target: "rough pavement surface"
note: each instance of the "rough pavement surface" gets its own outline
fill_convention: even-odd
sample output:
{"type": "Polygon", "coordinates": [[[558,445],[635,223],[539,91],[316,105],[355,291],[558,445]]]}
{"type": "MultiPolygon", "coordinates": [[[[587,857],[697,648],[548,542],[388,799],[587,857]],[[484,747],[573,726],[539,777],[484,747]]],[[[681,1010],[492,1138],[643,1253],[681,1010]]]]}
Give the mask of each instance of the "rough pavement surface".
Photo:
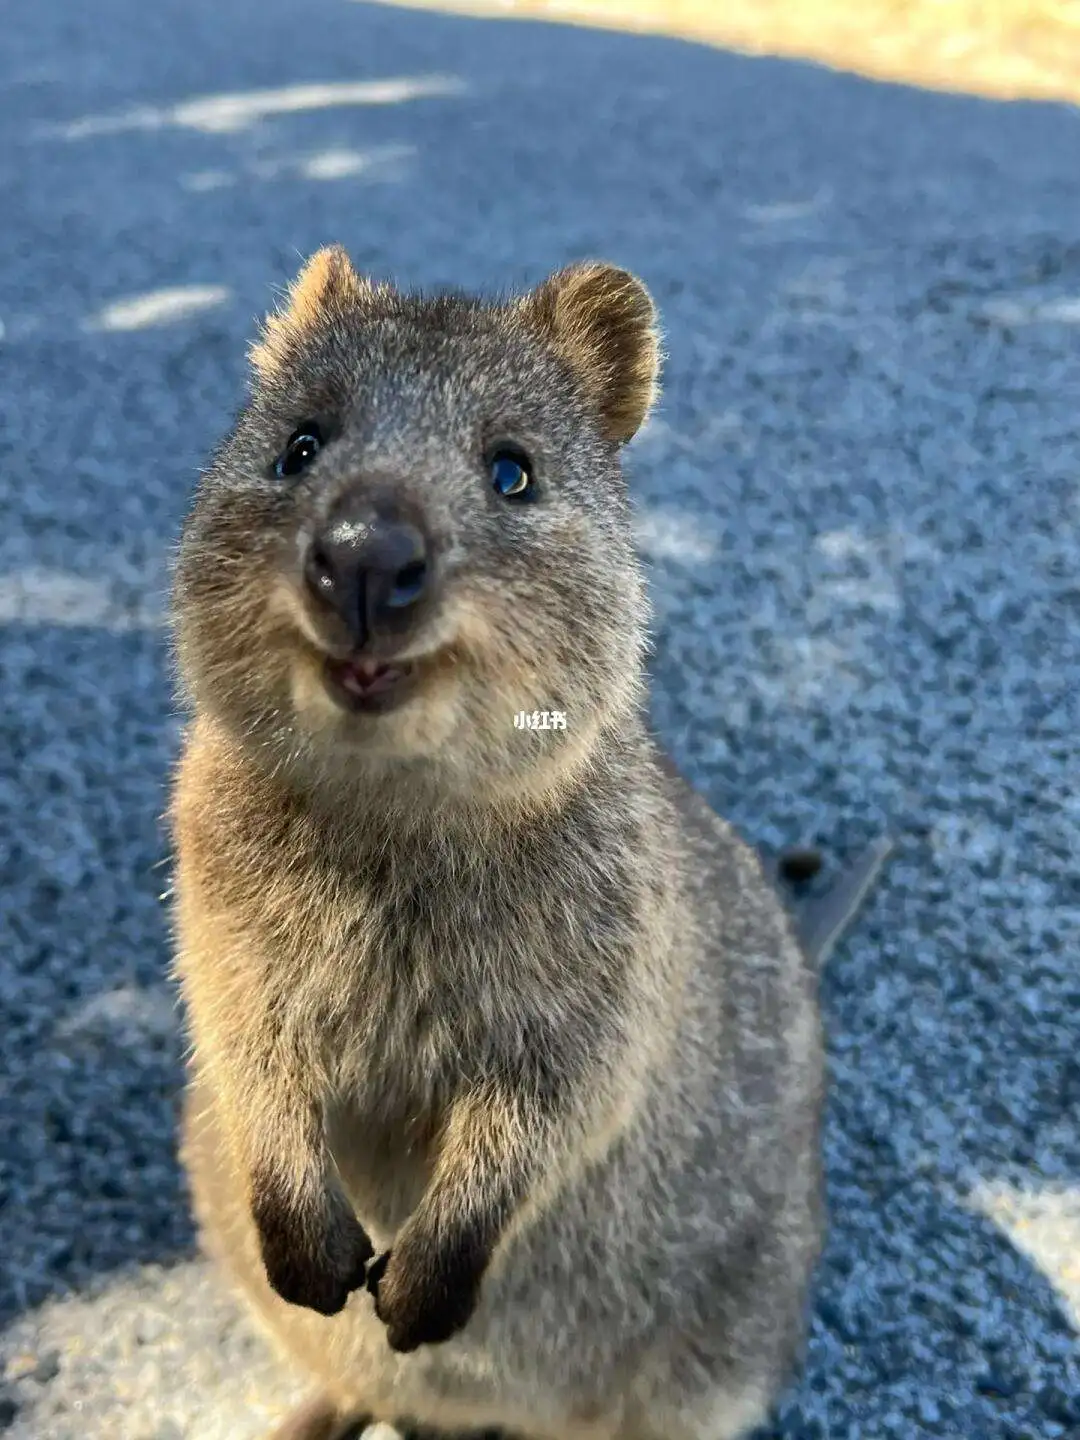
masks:
{"type": "Polygon", "coordinates": [[[0,1181],[4,1374],[0,1419],[14,1440],[245,1440],[303,1387],[278,1368],[195,1254],[173,1137],[181,1049],[169,990],[161,812],[177,732],[160,614],[169,552],[197,470],[241,397],[252,320],[318,244],[341,239],[361,266],[411,285],[516,286],[580,255],[603,254],[641,271],[664,309],[670,358],[663,409],[632,451],[634,483],[657,611],[655,718],[679,760],[720,808],[764,842],[819,838],[842,855],[891,823],[900,849],[858,931],[833,957],[824,988],[834,1076],[828,1137],[832,1223],[806,1370],[776,1420],[775,1436],[853,1440],[941,1435],[977,1440],[1080,1435],[1080,1060],[1078,1056],[1080,617],[1079,119],[1069,107],[1001,104],[892,88],[795,63],[746,59],[673,41],[402,12],[343,0],[102,0],[91,7],[37,0],[7,26],[0,63],[0,487],[0,935],[0,1181]]]}

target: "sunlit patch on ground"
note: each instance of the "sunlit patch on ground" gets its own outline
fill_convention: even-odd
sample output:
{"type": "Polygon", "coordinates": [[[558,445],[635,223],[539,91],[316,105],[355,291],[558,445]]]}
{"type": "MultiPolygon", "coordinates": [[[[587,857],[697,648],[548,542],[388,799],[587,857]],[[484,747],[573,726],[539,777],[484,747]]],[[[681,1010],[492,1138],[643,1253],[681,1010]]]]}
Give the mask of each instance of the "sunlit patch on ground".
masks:
{"type": "Polygon", "coordinates": [[[296,85],[275,89],[201,96],[169,106],[143,106],[113,115],[86,116],[47,131],[70,141],[99,136],[174,127],[209,133],[237,133],[268,117],[345,107],[394,105],[425,98],[442,98],[462,94],[462,83],[452,77],[424,76],[417,77],[296,85]]]}
{"type": "Polygon", "coordinates": [[[222,305],[231,296],[227,287],[193,285],[164,288],[112,302],[85,323],[88,329],[110,331],[139,330],[183,319],[193,314],[222,305]]]}
{"type": "Polygon", "coordinates": [[[47,624],[68,627],[96,627],[113,633],[158,628],[164,624],[164,598],[148,594],[129,594],[126,589],[105,578],[95,578],[39,567],[29,567],[0,576],[0,624],[47,624]]]}
{"type": "Polygon", "coordinates": [[[986,303],[982,308],[982,317],[1003,328],[1033,324],[1080,324],[1080,296],[1064,296],[1045,301],[1032,301],[1023,297],[1012,298],[1002,297],[986,303]]]}
{"type": "Polygon", "coordinates": [[[388,145],[365,150],[342,146],[334,146],[311,152],[293,154],[247,162],[233,170],[216,169],[190,172],[179,176],[180,187],[195,193],[224,189],[249,179],[273,180],[285,177],[331,182],[339,180],[361,178],[368,182],[402,180],[416,153],[416,147],[407,145],[388,145]]]}
{"type": "Polygon", "coordinates": [[[379,0],[419,8],[474,15],[530,18],[681,36],[755,54],[773,54],[805,58],[887,80],[1009,98],[1080,99],[1080,5],[1058,0],[868,0],[861,5],[848,0],[649,0],[379,0]]]}
{"type": "Polygon", "coordinates": [[[1080,1330],[1080,1189],[1048,1186],[1029,1190],[994,1182],[978,1187],[971,1198],[972,1207],[996,1224],[1008,1238],[1042,1273],[1055,1289],[1075,1326],[1080,1330]]]}
{"type": "Polygon", "coordinates": [[[52,1407],[42,1382],[62,1371],[74,1394],[111,1395],[110,1440],[144,1440],[148,1436],[198,1436],[200,1440],[258,1440],[305,1392],[304,1382],[285,1372],[266,1344],[249,1327],[223,1285],[206,1262],[199,1260],[169,1268],[149,1265],[99,1285],[92,1293],[51,1301],[20,1319],[4,1336],[5,1377],[19,1403],[20,1416],[11,1432],[17,1439],[79,1440],[86,1433],[77,1414],[52,1407]]]}
{"type": "MultiPolygon", "coordinates": [[[[309,1394],[309,1383],[286,1369],[263,1338],[249,1324],[218,1274],[204,1259],[196,1259],[169,1268],[148,1264],[96,1285],[90,1293],[53,1300],[21,1318],[3,1335],[3,1380],[18,1404],[14,1426],[4,1432],[17,1440],[82,1440],[89,1433],[75,1406],[51,1405],[48,1381],[62,1371],[71,1393],[110,1397],[109,1440],[176,1440],[189,1436],[204,1440],[263,1440],[273,1425],[309,1394]]],[[[366,1429],[361,1440],[401,1440],[397,1431],[386,1424],[366,1429]]]]}
{"type": "Polygon", "coordinates": [[[83,1001],[61,1017],[56,1026],[56,1037],[62,1046],[89,1041],[100,1042],[110,1045],[151,1041],[167,1042],[175,1036],[179,1027],[179,1014],[175,997],[165,986],[145,987],[123,985],[83,1001]]]}
{"type": "Polygon", "coordinates": [[[718,539],[692,517],[673,512],[650,509],[641,512],[635,519],[635,534],[639,547],[649,559],[669,559],[691,564],[708,562],[716,555],[718,539]]]}

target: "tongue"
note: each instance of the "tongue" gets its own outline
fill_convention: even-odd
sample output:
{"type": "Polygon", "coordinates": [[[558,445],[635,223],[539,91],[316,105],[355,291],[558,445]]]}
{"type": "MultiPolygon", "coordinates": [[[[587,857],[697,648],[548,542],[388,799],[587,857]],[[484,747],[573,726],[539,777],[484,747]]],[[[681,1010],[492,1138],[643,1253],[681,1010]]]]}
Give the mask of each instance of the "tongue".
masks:
{"type": "Polygon", "coordinates": [[[346,689],[360,696],[366,696],[388,689],[401,678],[402,670],[392,665],[377,663],[353,662],[343,669],[341,682],[346,689]]]}

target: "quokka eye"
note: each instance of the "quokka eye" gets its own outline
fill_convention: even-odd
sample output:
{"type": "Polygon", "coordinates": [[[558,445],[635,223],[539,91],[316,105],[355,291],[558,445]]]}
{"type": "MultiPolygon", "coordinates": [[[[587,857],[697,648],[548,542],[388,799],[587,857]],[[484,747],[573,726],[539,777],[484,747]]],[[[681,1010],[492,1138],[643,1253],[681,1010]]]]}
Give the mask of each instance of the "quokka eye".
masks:
{"type": "Polygon", "coordinates": [[[535,484],[529,459],[522,451],[502,447],[493,453],[490,459],[490,471],[493,487],[504,498],[516,500],[528,500],[534,498],[535,484]]]}
{"type": "Polygon", "coordinates": [[[294,431],[281,455],[277,458],[274,468],[276,475],[280,477],[289,477],[297,475],[309,465],[322,447],[324,442],[320,427],[314,421],[306,421],[294,431]]]}

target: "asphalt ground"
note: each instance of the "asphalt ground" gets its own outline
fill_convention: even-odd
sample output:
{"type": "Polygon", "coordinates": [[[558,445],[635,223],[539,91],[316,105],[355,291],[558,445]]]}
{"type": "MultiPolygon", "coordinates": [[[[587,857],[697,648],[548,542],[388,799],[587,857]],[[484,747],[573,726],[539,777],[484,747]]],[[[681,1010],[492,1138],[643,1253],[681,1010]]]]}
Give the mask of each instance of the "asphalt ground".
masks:
{"type": "Polygon", "coordinates": [[[174,1143],[181,1047],[166,971],[164,791],[177,736],[162,615],[169,554],[199,466],[240,402],[252,325],[312,249],[337,239],[360,267],[408,285],[512,288],[589,254],[639,270],[663,309],[668,357],[664,403],[629,457],[656,612],[654,719],[681,764],[721,810],[762,843],[819,840],[837,862],[888,825],[899,847],[869,911],[831,961],[823,986],[833,1074],[827,1142],[832,1222],[806,1370],[776,1418],[776,1435],[843,1440],[950,1435],[975,1440],[1080,1435],[1080,1063],[1077,1042],[1080,802],[1073,787],[1080,713],[1078,417],[1080,413],[1080,125],[1074,108],[921,93],[787,61],[751,59],[661,38],[423,14],[343,0],[103,0],[95,6],[23,0],[6,26],[0,58],[0,1011],[0,1321],[6,1366],[0,1416],[13,1440],[246,1440],[303,1386],[271,1361],[214,1276],[197,1257],[174,1143]]]}

